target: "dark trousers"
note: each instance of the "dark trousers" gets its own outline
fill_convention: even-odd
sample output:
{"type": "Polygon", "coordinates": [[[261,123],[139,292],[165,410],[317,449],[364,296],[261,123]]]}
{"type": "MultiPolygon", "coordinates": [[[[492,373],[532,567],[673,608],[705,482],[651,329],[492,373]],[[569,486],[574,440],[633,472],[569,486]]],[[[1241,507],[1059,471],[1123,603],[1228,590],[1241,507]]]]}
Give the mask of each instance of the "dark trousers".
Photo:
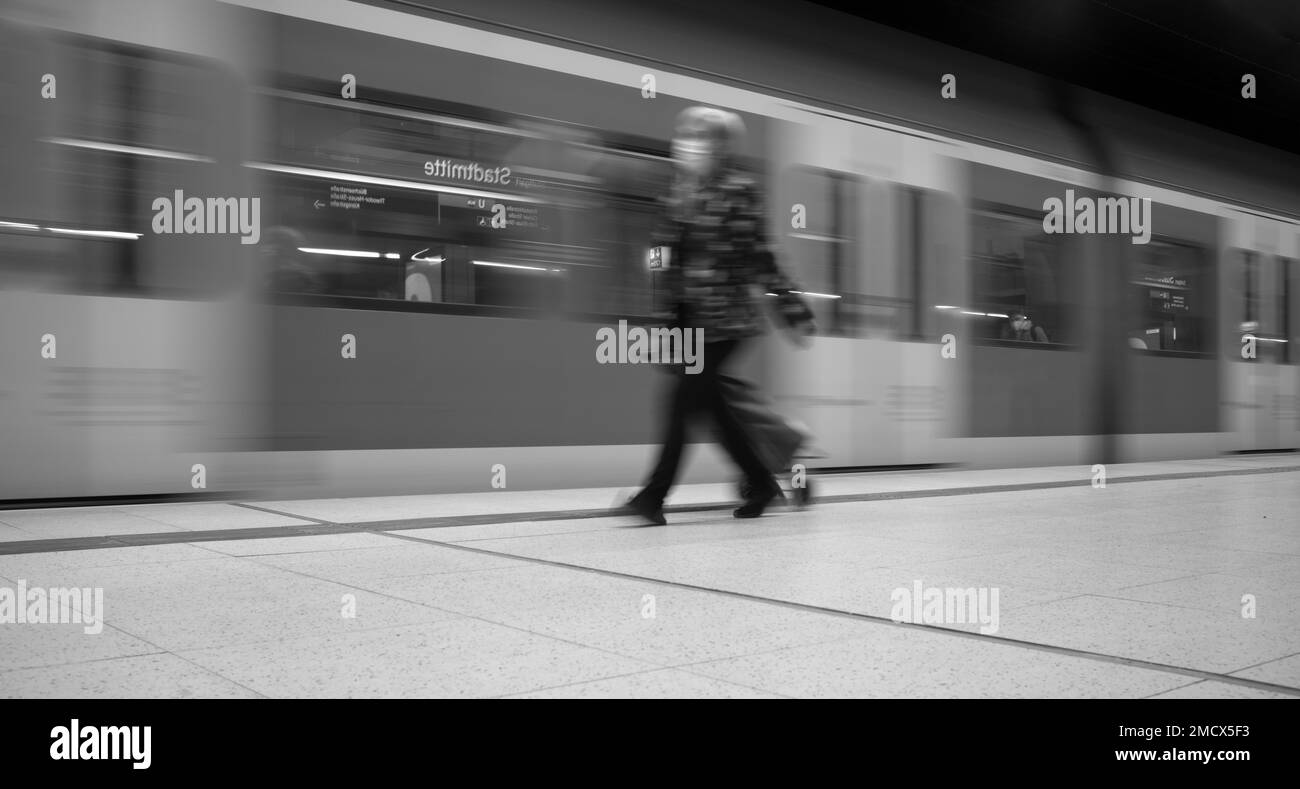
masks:
{"type": "Polygon", "coordinates": [[[698,411],[708,412],[716,423],[721,443],[733,461],[743,471],[752,491],[766,491],[776,489],[777,485],[770,472],[756,452],[746,431],[738,419],[732,402],[737,390],[724,384],[723,378],[725,367],[741,346],[741,341],[722,341],[704,344],[702,367],[698,373],[688,375],[680,366],[675,372],[675,382],[670,396],[668,418],[664,440],[657,463],[648,483],[638,497],[660,506],[675,481],[684,450],[689,418],[698,411]]]}
{"type": "Polygon", "coordinates": [[[743,427],[754,449],[768,470],[775,474],[789,473],[796,453],[806,443],[807,437],[773,409],[771,402],[756,385],[749,381],[720,372],[719,381],[724,390],[724,397],[732,407],[732,412],[743,427]]]}

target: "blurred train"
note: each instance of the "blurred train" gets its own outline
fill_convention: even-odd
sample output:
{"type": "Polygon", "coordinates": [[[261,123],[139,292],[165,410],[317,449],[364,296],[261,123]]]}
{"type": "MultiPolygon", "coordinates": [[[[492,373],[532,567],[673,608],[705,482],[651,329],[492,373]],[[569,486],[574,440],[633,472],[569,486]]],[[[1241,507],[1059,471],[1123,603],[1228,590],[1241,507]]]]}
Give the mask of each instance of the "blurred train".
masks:
{"type": "MultiPolygon", "coordinates": [[[[965,86],[983,75],[1016,84],[953,113],[950,128],[908,122],[902,87],[883,74],[871,86],[882,111],[861,112],[845,85],[810,79],[796,95],[585,46],[390,7],[342,2],[129,2],[112,6],[64,2],[10,7],[3,23],[0,170],[0,504],[128,496],[330,496],[493,490],[635,485],[652,459],[663,374],[649,366],[598,364],[597,330],[646,320],[656,284],[646,247],[656,197],[670,181],[669,138],[677,111],[697,102],[736,110],[747,123],[746,163],[767,189],[771,236],[818,314],[821,332],[804,352],[771,334],[745,359],[745,370],[818,436],[824,470],[950,464],[999,466],[1096,463],[1095,373],[1108,358],[1118,381],[1118,460],[1135,461],[1300,448],[1300,334],[1292,317],[1300,279],[1300,195],[1280,183],[1298,168],[1293,156],[1246,145],[1217,168],[1214,133],[1150,115],[1094,99],[1127,161],[1121,178],[1041,144],[1067,132],[1044,98],[1007,98],[1033,77],[976,63],[961,72],[965,86]],[[1150,198],[1150,241],[1043,231],[1044,200],[1069,195],[1150,198]],[[1102,256],[1122,257],[1123,285],[1109,289],[1093,275],[1102,256]],[[1122,346],[1097,347],[1098,320],[1117,321],[1122,346]],[[256,197],[256,232],[234,231],[256,197]],[[972,105],[1001,132],[974,129],[972,105]],[[1019,314],[1038,330],[1017,332],[1019,314]]],[[[701,448],[686,473],[694,481],[723,479],[727,465],[713,448],[701,448]]],[[[942,101],[937,72],[932,89],[909,100],[928,106],[942,101]]],[[[736,74],[750,54],[735,45],[736,74]]],[[[918,58],[946,51],[927,43],[918,58]]]]}

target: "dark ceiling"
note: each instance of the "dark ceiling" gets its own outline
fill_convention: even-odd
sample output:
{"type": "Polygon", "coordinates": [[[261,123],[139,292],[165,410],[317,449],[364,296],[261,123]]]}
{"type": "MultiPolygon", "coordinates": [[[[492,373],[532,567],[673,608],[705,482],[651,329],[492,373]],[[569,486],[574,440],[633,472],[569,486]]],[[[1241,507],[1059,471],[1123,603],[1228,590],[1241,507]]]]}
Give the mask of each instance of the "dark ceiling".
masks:
{"type": "Polygon", "coordinates": [[[1275,147],[1300,153],[1300,0],[890,0],[870,1],[851,5],[824,1],[818,4],[902,30],[1275,147]],[[1242,75],[1255,74],[1257,99],[1242,98],[1242,75]]]}

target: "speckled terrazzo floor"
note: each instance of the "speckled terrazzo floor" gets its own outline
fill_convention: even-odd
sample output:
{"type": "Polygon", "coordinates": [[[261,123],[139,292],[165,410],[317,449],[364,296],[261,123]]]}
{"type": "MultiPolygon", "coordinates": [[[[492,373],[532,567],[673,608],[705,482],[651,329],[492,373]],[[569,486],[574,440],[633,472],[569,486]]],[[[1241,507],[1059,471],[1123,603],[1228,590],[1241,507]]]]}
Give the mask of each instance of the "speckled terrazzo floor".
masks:
{"type": "MultiPolygon", "coordinates": [[[[260,511],[223,502],[0,513],[0,587],[100,587],[104,601],[103,632],[88,635],[81,624],[0,624],[0,696],[125,697],[502,697],[1300,697],[1300,472],[1231,473],[1297,463],[1296,457],[1156,463],[1122,473],[1206,475],[1108,485],[984,490],[1010,484],[1050,484],[1066,478],[1063,470],[952,471],[826,478],[824,495],[971,488],[971,493],[831,502],[805,511],[776,510],[758,521],[737,521],[724,509],[672,513],[669,527],[639,528],[627,519],[606,517],[510,520],[510,511],[593,510],[609,504],[613,491],[531,493],[515,500],[423,497],[259,503],[260,511]],[[944,611],[944,622],[895,623],[901,593],[966,588],[987,595],[984,609],[944,611]],[[95,538],[176,532],[160,544],[52,550],[34,540],[95,538]],[[425,518],[485,512],[496,511],[497,522],[429,526],[425,518]],[[320,523],[377,525],[335,533],[292,533],[291,528],[320,523]],[[259,538],[198,540],[200,535],[247,528],[259,538]]],[[[678,503],[714,502],[721,490],[684,488],[678,503]]]]}

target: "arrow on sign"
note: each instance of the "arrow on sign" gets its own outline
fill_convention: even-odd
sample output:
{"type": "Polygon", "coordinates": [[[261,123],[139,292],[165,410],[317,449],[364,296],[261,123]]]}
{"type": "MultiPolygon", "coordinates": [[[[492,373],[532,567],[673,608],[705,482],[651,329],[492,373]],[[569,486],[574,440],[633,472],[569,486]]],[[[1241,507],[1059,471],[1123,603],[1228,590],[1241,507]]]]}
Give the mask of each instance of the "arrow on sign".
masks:
{"type": "Polygon", "coordinates": [[[325,204],[319,200],[315,200],[317,201],[314,201],[314,207],[317,209],[323,208],[325,204]]]}

